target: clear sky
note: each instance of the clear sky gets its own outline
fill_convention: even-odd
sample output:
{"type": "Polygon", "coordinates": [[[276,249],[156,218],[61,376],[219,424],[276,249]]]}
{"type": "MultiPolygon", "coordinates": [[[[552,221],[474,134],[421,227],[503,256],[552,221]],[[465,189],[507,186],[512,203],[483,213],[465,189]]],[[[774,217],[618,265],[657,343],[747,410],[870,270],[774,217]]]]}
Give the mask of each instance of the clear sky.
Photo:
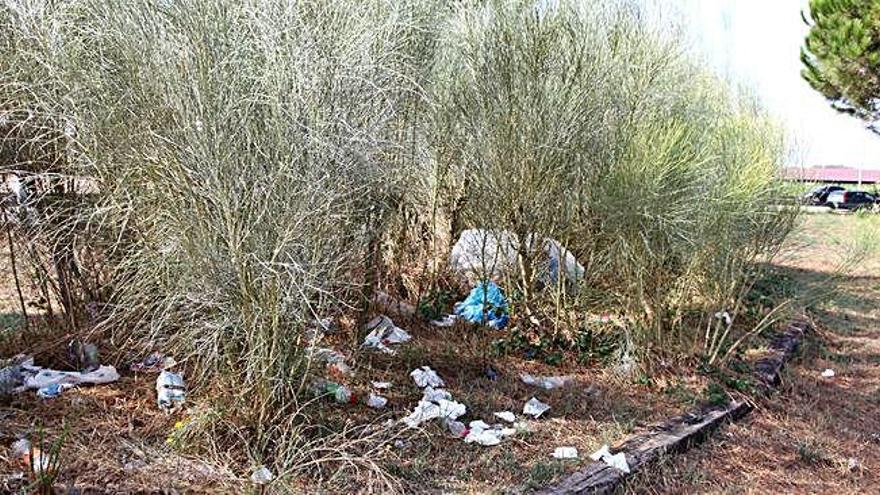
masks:
{"type": "Polygon", "coordinates": [[[800,77],[799,51],[808,28],[801,19],[801,10],[807,8],[807,0],[645,0],[658,6],[663,19],[684,29],[694,50],[706,59],[723,78],[752,87],[770,111],[785,125],[793,141],[792,165],[841,165],[880,169],[880,136],[868,131],[858,119],[835,112],[820,94],[811,89],[800,77]]]}

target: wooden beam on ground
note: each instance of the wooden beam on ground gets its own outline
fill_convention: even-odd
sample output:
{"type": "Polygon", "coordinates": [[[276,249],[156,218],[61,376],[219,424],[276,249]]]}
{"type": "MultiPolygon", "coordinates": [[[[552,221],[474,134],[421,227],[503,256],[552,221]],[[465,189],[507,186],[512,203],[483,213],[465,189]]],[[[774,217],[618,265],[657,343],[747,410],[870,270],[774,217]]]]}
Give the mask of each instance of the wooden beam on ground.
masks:
{"type": "MultiPolygon", "coordinates": [[[[743,417],[751,411],[752,406],[744,401],[733,401],[724,406],[713,406],[705,405],[689,413],[671,418],[651,428],[646,432],[633,436],[612,450],[615,454],[623,451],[632,474],[655,462],[665,454],[682,452],[706,438],[709,434],[725,424],[743,417]]],[[[609,494],[614,492],[629,475],[599,460],[591,463],[582,469],[568,476],[557,483],[537,492],[543,495],[597,494],[609,494]]],[[[754,373],[761,382],[769,387],[776,387],[781,381],[781,372],[786,362],[792,358],[810,325],[807,321],[799,320],[791,323],[773,339],[768,356],[756,362],[754,373]]]]}

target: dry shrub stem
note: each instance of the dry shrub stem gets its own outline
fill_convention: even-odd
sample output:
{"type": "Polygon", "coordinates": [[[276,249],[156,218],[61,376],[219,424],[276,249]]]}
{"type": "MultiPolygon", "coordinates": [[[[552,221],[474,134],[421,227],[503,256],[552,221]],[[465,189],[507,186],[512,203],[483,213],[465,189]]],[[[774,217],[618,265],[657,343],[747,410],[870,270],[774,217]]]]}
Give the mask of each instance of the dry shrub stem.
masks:
{"type": "Polygon", "coordinates": [[[736,93],[688,58],[679,40],[650,26],[632,3],[620,2],[266,0],[116,1],[104,0],[8,0],[0,8],[0,165],[30,187],[32,217],[16,226],[42,287],[52,287],[73,328],[104,336],[130,357],[160,348],[184,361],[197,405],[190,445],[220,454],[234,442],[253,463],[272,463],[291,477],[323,462],[376,472],[379,486],[391,481],[368,455],[377,435],[312,429],[303,391],[310,378],[307,329],[314,318],[362,312],[378,284],[417,297],[446,280],[442,262],[456,236],[466,227],[512,232],[520,241],[516,251],[519,270],[503,282],[510,297],[548,324],[534,330],[572,339],[587,327],[586,313],[619,312],[625,343],[620,356],[688,355],[700,346],[715,357],[761,330],[741,334],[727,329],[700,342],[700,323],[717,311],[741,306],[746,289],[762,273],[754,267],[774,255],[793,225],[793,210],[767,208],[781,191],[775,177],[784,150],[781,133],[748,95],[736,93]],[[547,268],[539,250],[545,237],[556,239],[585,265],[585,277],[567,284],[560,275],[542,291],[535,285],[547,268]],[[56,265],[55,281],[43,267],[56,265]]]}

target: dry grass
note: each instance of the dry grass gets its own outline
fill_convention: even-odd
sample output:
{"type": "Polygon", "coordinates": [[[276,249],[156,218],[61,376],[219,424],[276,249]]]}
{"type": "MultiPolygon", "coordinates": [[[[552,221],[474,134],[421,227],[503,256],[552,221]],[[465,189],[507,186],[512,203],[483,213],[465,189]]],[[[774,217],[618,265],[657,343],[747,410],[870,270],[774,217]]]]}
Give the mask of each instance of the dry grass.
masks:
{"type": "MultiPolygon", "coordinates": [[[[627,488],[630,493],[876,493],[880,470],[880,307],[880,257],[876,248],[869,249],[868,255],[841,284],[838,293],[811,308],[818,331],[809,337],[797,362],[789,368],[782,393],[760,403],[760,408],[744,422],[732,425],[705,447],[693,450],[659,469],[642,475],[627,488]],[[819,375],[827,367],[837,372],[833,379],[824,379],[819,375]]],[[[835,271],[844,248],[858,237],[880,231],[880,219],[823,215],[807,217],[799,239],[801,248],[785,262],[800,284],[816,284],[828,279],[835,271]]]]}
{"type": "MultiPolygon", "coordinates": [[[[467,420],[482,419],[492,423],[494,411],[509,410],[519,413],[525,400],[534,395],[553,406],[547,418],[532,422],[532,433],[515,437],[494,448],[469,445],[449,437],[435,424],[403,433],[395,425],[375,452],[375,461],[393,477],[392,488],[402,492],[510,493],[541,486],[584,464],[585,460],[563,462],[552,459],[551,452],[556,446],[576,446],[584,458],[603,443],[613,444],[646,426],[693,404],[707,384],[707,378],[672,367],[651,377],[651,383],[621,382],[601,366],[577,366],[570,355],[557,367],[514,355],[494,356],[490,344],[503,332],[463,327],[440,329],[403,317],[394,319],[414,335],[395,357],[361,351],[342,333],[324,343],[347,353],[356,373],[344,379],[360,396],[369,393],[370,381],[393,381],[388,407],[382,411],[323,402],[310,410],[314,423],[335,430],[371,425],[407,414],[421,395],[407,375],[413,368],[427,364],[437,370],[456,399],[468,406],[467,420]],[[559,390],[544,392],[520,383],[519,372],[543,375],[575,374],[578,382],[559,390]],[[484,373],[488,364],[500,372],[498,381],[490,381],[484,373]],[[404,448],[393,447],[395,433],[404,438],[404,448]]],[[[811,309],[819,330],[808,342],[798,363],[790,368],[782,394],[764,401],[748,421],[728,427],[708,444],[635,479],[627,489],[635,493],[835,493],[868,492],[878,483],[880,432],[880,361],[878,261],[865,262],[835,297],[811,309]],[[828,381],[817,376],[824,368],[834,368],[838,376],[828,381]],[[859,462],[855,470],[848,467],[850,457],[859,462]]],[[[57,437],[66,422],[73,430],[62,451],[63,465],[59,483],[112,491],[157,490],[235,494],[247,489],[247,472],[237,472],[229,466],[241,465],[242,459],[230,459],[227,466],[180,456],[166,441],[180,417],[166,416],[154,407],[153,375],[126,375],[115,385],[70,390],[58,399],[43,402],[27,392],[0,406],[0,447],[44,424],[50,438],[57,437]]],[[[877,224],[873,219],[830,217],[807,217],[798,255],[789,257],[785,268],[800,284],[817,284],[835,267],[836,243],[877,224]]],[[[363,491],[366,485],[358,469],[341,469],[337,472],[317,472],[312,480],[285,480],[286,488],[335,493],[363,491]]],[[[3,356],[29,349],[17,330],[4,330],[3,356]]],[[[0,448],[0,489],[11,490],[15,485],[3,485],[20,467],[0,448]]],[[[37,358],[57,363],[63,343],[53,341],[37,358]]],[[[3,299],[3,311],[15,312],[14,293],[3,299]]]]}

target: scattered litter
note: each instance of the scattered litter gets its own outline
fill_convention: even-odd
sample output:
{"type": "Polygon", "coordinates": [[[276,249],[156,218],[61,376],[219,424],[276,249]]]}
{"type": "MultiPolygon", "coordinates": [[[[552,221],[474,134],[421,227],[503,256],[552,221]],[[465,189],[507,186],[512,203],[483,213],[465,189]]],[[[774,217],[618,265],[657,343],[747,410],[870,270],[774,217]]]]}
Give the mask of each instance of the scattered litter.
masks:
{"type": "Polygon", "coordinates": [[[723,322],[725,326],[729,327],[732,323],[732,318],[730,314],[726,311],[719,311],[714,314],[715,318],[723,322]]]}
{"type": "Polygon", "coordinates": [[[401,450],[407,447],[407,442],[401,439],[395,440],[394,447],[401,450]]]}
{"type": "Polygon", "coordinates": [[[456,304],[454,308],[454,313],[468,321],[500,329],[506,326],[509,318],[507,303],[500,288],[492,281],[479,283],[473,288],[465,300],[456,304]]]}
{"type": "Polygon", "coordinates": [[[24,385],[20,388],[25,389],[40,389],[55,384],[68,384],[72,385],[91,384],[104,384],[113,382],[119,380],[119,375],[113,366],[101,366],[96,370],[88,372],[76,372],[60,371],[31,366],[22,366],[22,372],[25,376],[24,385]]]}
{"type": "Polygon", "coordinates": [[[389,294],[383,291],[376,291],[373,297],[373,302],[381,306],[385,309],[403,316],[414,316],[417,310],[415,306],[406,302],[398,300],[389,294]]]}
{"type": "Polygon", "coordinates": [[[531,416],[537,419],[539,417],[543,414],[550,409],[550,406],[542,402],[533,396],[529,401],[527,401],[523,408],[523,414],[531,416]]]}
{"type": "Polygon", "coordinates": [[[482,430],[492,428],[488,424],[481,420],[474,420],[469,423],[469,427],[471,430],[478,429],[482,430]]]}
{"type": "Polygon", "coordinates": [[[33,473],[38,474],[48,472],[51,468],[51,456],[43,454],[39,448],[33,447],[28,439],[18,439],[11,446],[13,456],[17,458],[24,464],[30,468],[33,473]]]}
{"type": "Polygon", "coordinates": [[[409,341],[411,337],[406,331],[396,326],[390,318],[384,315],[380,315],[375,318],[365,325],[364,329],[369,332],[363,343],[364,347],[374,348],[388,354],[394,354],[394,351],[387,345],[401,343],[409,341]]]}
{"type": "Polygon", "coordinates": [[[595,461],[603,461],[607,464],[625,473],[630,473],[630,469],[624,453],[622,452],[615,454],[611,454],[607,443],[589,457],[595,461]]]}
{"type": "MultiPolygon", "coordinates": [[[[472,284],[482,280],[501,280],[506,275],[516,273],[519,268],[520,238],[512,232],[501,230],[491,231],[484,229],[469,229],[462,232],[452,249],[449,262],[452,272],[472,284]]],[[[532,254],[537,282],[543,286],[554,285],[557,281],[561,270],[565,280],[571,284],[584,277],[585,270],[572,253],[553,238],[543,238],[534,233],[527,236],[524,247],[532,254]]]]}
{"type": "Polygon", "coordinates": [[[578,450],[574,447],[557,447],[553,452],[552,456],[557,459],[578,459],[578,450]]]}
{"type": "Polygon", "coordinates": [[[100,364],[98,356],[98,348],[93,344],[74,339],[68,345],[68,352],[71,363],[75,363],[75,368],[81,371],[86,372],[94,371],[99,368],[100,364]]]}
{"type": "Polygon", "coordinates": [[[337,403],[344,404],[357,404],[357,396],[353,394],[349,388],[339,383],[323,379],[318,379],[311,383],[310,387],[315,396],[328,395],[332,395],[337,403]]]}
{"type": "Polygon", "coordinates": [[[497,381],[498,379],[498,372],[492,365],[486,367],[485,372],[486,377],[491,381],[497,381]]]}
{"type": "Polygon", "coordinates": [[[464,440],[467,443],[477,443],[486,446],[491,446],[498,445],[501,441],[500,431],[491,429],[485,430],[475,430],[471,429],[466,436],[464,440]]]}
{"type": "Polygon", "coordinates": [[[827,378],[831,378],[835,376],[835,371],[831,369],[825,369],[821,374],[822,377],[827,378]]]}
{"type": "Polygon", "coordinates": [[[849,458],[847,461],[847,467],[849,471],[854,471],[858,470],[861,466],[861,465],[857,459],[853,458],[849,458]]]}
{"type": "Polygon", "coordinates": [[[434,370],[427,366],[423,366],[420,368],[413,370],[410,374],[416,384],[419,388],[423,388],[427,386],[436,387],[442,387],[445,385],[444,381],[440,378],[434,370]]]}
{"type": "Polygon", "coordinates": [[[30,442],[26,439],[18,439],[11,444],[10,448],[14,457],[21,458],[30,454],[30,442]]]}
{"type": "Polygon", "coordinates": [[[424,422],[440,417],[440,407],[433,403],[422,399],[411,414],[402,420],[409,426],[413,427],[417,426],[424,422]]]}
{"type": "Polygon", "coordinates": [[[71,384],[51,384],[37,390],[37,396],[44,399],[53,398],[60,396],[63,392],[65,390],[74,386],[71,384]]]}
{"type": "Polygon", "coordinates": [[[346,375],[350,374],[351,370],[350,366],[345,361],[345,355],[339,352],[329,348],[310,348],[311,352],[314,359],[321,361],[327,364],[327,367],[333,375],[346,375]]]}
{"type": "Polygon", "coordinates": [[[25,377],[23,373],[23,367],[28,366],[33,366],[33,357],[24,355],[18,355],[10,360],[7,366],[0,369],[0,395],[10,395],[15,392],[25,389],[24,384],[25,377]]]}
{"type": "Polygon", "coordinates": [[[501,425],[496,424],[491,426],[481,420],[476,420],[470,422],[465,439],[465,443],[478,443],[485,446],[491,446],[498,445],[504,437],[515,435],[518,431],[514,428],[506,428],[501,425]]]}
{"type": "Polygon", "coordinates": [[[261,465],[253,472],[250,478],[252,483],[256,485],[263,485],[268,483],[272,481],[274,477],[273,473],[265,466],[261,465]]]}
{"type": "Polygon", "coordinates": [[[130,370],[135,372],[150,373],[158,373],[164,370],[168,370],[177,364],[173,357],[166,356],[162,353],[158,352],[154,352],[139,362],[130,365],[130,370]]]}
{"type": "Polygon", "coordinates": [[[156,382],[157,402],[159,408],[171,412],[177,409],[183,405],[186,397],[185,384],[182,374],[178,374],[163,370],[159,375],[156,382]]]}
{"type": "Polygon", "coordinates": [[[423,400],[434,402],[438,402],[441,400],[452,400],[452,395],[447,390],[439,388],[436,389],[428,385],[424,390],[423,396],[423,400]]]}
{"type": "Polygon", "coordinates": [[[431,324],[438,327],[450,327],[454,325],[458,318],[458,315],[450,314],[436,320],[432,320],[431,324]]]}
{"type": "Polygon", "coordinates": [[[371,392],[367,401],[367,405],[372,408],[377,409],[381,409],[385,407],[388,401],[388,399],[384,397],[377,395],[371,392]]]}
{"type": "Polygon", "coordinates": [[[496,412],[495,411],[494,416],[505,421],[509,423],[514,423],[516,419],[514,413],[509,411],[503,411],[501,412],[496,412]]]}
{"type": "Polygon", "coordinates": [[[374,388],[379,390],[383,390],[388,389],[392,387],[392,383],[388,382],[385,382],[373,381],[371,383],[374,388]]]}
{"type": "Polygon", "coordinates": [[[440,411],[439,413],[440,417],[450,421],[453,421],[466,414],[466,406],[456,401],[441,399],[438,403],[440,411]]]}
{"type": "Polygon", "coordinates": [[[561,387],[574,380],[574,377],[569,375],[563,376],[546,376],[536,377],[526,373],[522,373],[520,376],[522,382],[528,385],[540,387],[546,390],[550,390],[561,387]]]}
{"type": "Polygon", "coordinates": [[[468,432],[468,428],[460,421],[448,421],[445,423],[448,430],[451,434],[457,438],[460,438],[466,436],[468,432]]]}

